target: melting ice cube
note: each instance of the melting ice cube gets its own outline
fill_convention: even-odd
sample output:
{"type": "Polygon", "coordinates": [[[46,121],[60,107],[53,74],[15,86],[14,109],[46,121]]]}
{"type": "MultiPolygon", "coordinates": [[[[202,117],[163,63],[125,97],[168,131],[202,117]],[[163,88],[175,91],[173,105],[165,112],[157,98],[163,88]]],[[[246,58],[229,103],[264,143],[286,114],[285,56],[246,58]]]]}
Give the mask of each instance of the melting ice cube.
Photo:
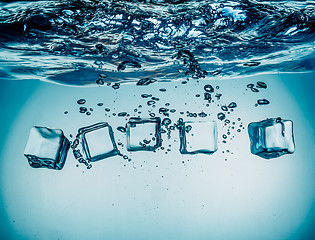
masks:
{"type": "Polygon", "coordinates": [[[285,154],[292,154],[295,150],[293,135],[293,125],[292,121],[288,120],[284,120],[280,118],[271,118],[258,122],[254,122],[249,124],[248,129],[251,145],[251,153],[267,159],[275,158],[285,154]]]}
{"type": "Polygon", "coordinates": [[[35,126],[31,128],[29,138],[26,146],[24,152],[24,154],[27,158],[31,167],[38,168],[45,168],[61,170],[63,168],[70,145],[70,143],[64,135],[62,130],[58,129],[51,129],[44,127],[39,127],[35,126]]]}
{"type": "Polygon", "coordinates": [[[184,122],[179,126],[180,136],[180,152],[183,154],[196,154],[200,153],[209,154],[213,154],[217,149],[217,125],[215,121],[211,121],[209,122],[184,122]]]}
{"type": "Polygon", "coordinates": [[[161,135],[160,131],[161,125],[161,120],[158,116],[154,118],[149,118],[145,119],[139,118],[130,118],[127,124],[127,151],[140,151],[142,150],[147,151],[153,151],[157,149],[157,148],[161,146],[161,135]]]}
{"type": "Polygon", "coordinates": [[[81,141],[84,154],[87,160],[92,162],[107,158],[108,157],[114,156],[118,154],[118,150],[115,142],[112,128],[105,122],[101,122],[93,125],[81,128],[78,131],[81,137],[81,141]]]}

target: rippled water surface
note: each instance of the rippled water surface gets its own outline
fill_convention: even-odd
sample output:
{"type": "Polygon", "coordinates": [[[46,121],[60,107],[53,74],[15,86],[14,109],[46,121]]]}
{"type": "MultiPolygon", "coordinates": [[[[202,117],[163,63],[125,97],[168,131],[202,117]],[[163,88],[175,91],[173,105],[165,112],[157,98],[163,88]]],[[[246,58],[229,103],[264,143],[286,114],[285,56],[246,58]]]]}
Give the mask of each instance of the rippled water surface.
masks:
{"type": "Polygon", "coordinates": [[[73,85],[93,84],[99,80],[99,74],[105,74],[107,78],[97,83],[112,82],[138,81],[142,78],[152,78],[161,81],[169,81],[183,77],[204,78],[216,76],[229,76],[253,74],[261,72],[300,72],[313,70],[315,65],[314,55],[315,13],[315,1],[210,1],[160,0],[134,1],[130,0],[120,1],[48,1],[0,3],[0,79],[35,79],[73,85]]]}

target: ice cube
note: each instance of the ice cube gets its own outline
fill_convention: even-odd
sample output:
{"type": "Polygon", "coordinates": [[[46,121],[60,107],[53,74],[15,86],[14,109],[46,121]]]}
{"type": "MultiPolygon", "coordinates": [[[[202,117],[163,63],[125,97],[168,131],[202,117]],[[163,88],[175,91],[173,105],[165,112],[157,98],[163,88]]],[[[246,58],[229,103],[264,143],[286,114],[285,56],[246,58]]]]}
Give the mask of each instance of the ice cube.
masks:
{"type": "Polygon", "coordinates": [[[144,118],[146,119],[138,118],[130,118],[127,124],[127,151],[153,151],[157,149],[157,148],[161,146],[161,135],[160,131],[161,125],[161,120],[158,116],[154,118],[144,118]]]}
{"type": "Polygon", "coordinates": [[[114,135],[113,131],[111,127],[108,123],[104,122],[100,122],[93,125],[85,127],[79,129],[78,132],[81,137],[81,140],[83,152],[87,160],[93,162],[117,155],[119,151],[118,150],[114,139],[114,135]]]}
{"type": "Polygon", "coordinates": [[[284,120],[280,118],[271,118],[258,122],[254,122],[249,124],[248,129],[248,133],[249,133],[251,153],[267,159],[275,158],[285,154],[292,154],[295,150],[295,146],[293,136],[293,125],[292,121],[288,120],[284,120]]]}
{"type": "Polygon", "coordinates": [[[51,129],[44,127],[35,126],[31,128],[29,138],[26,146],[24,152],[24,154],[27,158],[31,167],[38,168],[45,168],[61,170],[63,168],[70,145],[70,143],[64,135],[62,130],[58,129],[51,129]]]}
{"type": "Polygon", "coordinates": [[[213,154],[217,149],[217,125],[215,121],[204,122],[200,121],[201,122],[184,122],[179,126],[180,138],[180,152],[183,154],[196,154],[200,153],[209,154],[213,154]]]}

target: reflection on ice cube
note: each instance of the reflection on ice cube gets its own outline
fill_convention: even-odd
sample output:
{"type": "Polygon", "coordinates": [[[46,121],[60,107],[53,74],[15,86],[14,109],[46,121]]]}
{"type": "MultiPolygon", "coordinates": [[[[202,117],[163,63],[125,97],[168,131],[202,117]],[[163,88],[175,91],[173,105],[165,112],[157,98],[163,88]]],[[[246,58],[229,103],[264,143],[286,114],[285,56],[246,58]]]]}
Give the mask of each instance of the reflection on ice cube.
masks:
{"type": "Polygon", "coordinates": [[[51,129],[44,127],[39,127],[35,126],[31,128],[31,129],[28,141],[24,151],[24,154],[27,158],[31,167],[38,168],[45,168],[61,170],[63,168],[70,145],[70,143],[64,135],[62,130],[58,129],[51,129]]]}
{"type": "Polygon", "coordinates": [[[157,149],[157,148],[161,146],[161,135],[160,131],[161,125],[161,120],[158,116],[154,118],[148,118],[144,119],[140,118],[130,118],[127,124],[127,151],[153,151],[157,149]]]}
{"type": "Polygon", "coordinates": [[[208,122],[182,122],[179,128],[180,134],[180,152],[183,154],[196,154],[200,153],[209,154],[213,154],[217,149],[217,125],[215,121],[208,122]]]}
{"type": "Polygon", "coordinates": [[[284,120],[280,118],[270,118],[272,119],[267,119],[260,122],[254,122],[249,124],[248,129],[251,145],[251,153],[257,155],[266,159],[275,158],[285,154],[292,154],[295,150],[293,135],[293,125],[292,121],[288,120],[284,120]]]}
{"type": "Polygon", "coordinates": [[[78,131],[81,137],[81,141],[84,154],[87,160],[92,162],[107,158],[108,157],[114,156],[118,154],[118,150],[114,138],[114,134],[112,128],[105,122],[101,122],[93,125],[81,128],[78,131]]]}

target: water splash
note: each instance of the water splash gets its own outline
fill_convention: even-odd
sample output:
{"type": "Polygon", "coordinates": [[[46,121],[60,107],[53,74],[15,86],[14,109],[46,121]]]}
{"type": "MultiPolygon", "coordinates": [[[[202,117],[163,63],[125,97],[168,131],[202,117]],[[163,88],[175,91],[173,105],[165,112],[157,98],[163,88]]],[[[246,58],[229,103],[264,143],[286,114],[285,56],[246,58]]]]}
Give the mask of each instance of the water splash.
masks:
{"type": "Polygon", "coordinates": [[[315,12],[314,1],[277,1],[267,2],[243,0],[235,1],[213,1],[163,0],[137,1],[133,0],[115,1],[106,0],[100,1],[77,0],[79,1],[48,1],[0,3],[0,79],[37,79],[70,85],[96,84],[103,75],[101,86],[106,82],[118,82],[133,81],[137,82],[141,79],[156,79],[160,81],[168,81],[185,77],[200,78],[210,78],[214,76],[231,76],[253,74],[261,72],[297,72],[314,70],[315,64],[314,54],[315,20],[315,12]]]}

